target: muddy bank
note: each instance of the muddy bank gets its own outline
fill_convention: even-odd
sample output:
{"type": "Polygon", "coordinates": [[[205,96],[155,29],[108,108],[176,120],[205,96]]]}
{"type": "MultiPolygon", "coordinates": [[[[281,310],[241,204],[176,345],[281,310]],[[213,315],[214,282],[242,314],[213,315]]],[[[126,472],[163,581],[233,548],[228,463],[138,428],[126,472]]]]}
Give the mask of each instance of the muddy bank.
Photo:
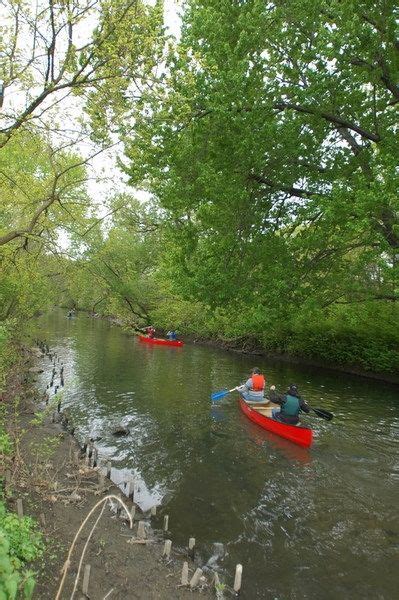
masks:
{"type": "Polygon", "coordinates": [[[36,517],[44,536],[46,546],[45,555],[32,566],[37,572],[37,582],[33,598],[41,599],[69,598],[76,584],[76,598],[109,599],[178,600],[195,596],[206,598],[215,597],[212,572],[205,573],[192,590],[189,585],[181,585],[183,563],[188,562],[188,583],[199,565],[198,559],[191,560],[186,551],[173,548],[173,524],[169,524],[166,532],[162,529],[163,517],[142,512],[106,476],[94,462],[95,453],[84,452],[64,425],[71,427],[57,410],[58,400],[39,395],[34,386],[36,371],[32,360],[36,352],[24,350],[25,372],[14,373],[14,380],[3,400],[8,413],[8,428],[15,445],[15,455],[0,468],[0,474],[7,477],[7,505],[14,510],[22,505],[24,514],[36,517]],[[70,564],[65,562],[76,533],[91,510],[100,503],[81,531],[71,555],[70,564]],[[170,557],[163,556],[166,538],[172,540],[170,557]],[[129,511],[117,510],[119,505],[117,498],[121,498],[129,511]],[[68,567],[63,588],[59,591],[66,563],[68,567]],[[108,495],[115,497],[101,503],[108,495]],[[82,567],[78,578],[79,560],[82,567]],[[87,548],[82,559],[86,543],[87,548]]]}

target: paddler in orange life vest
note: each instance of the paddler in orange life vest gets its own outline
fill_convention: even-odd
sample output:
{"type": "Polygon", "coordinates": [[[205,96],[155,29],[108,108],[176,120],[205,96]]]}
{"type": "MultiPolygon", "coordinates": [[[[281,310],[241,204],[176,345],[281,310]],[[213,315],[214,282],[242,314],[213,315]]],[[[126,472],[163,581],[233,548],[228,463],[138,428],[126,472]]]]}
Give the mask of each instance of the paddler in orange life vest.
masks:
{"type": "Polygon", "coordinates": [[[268,403],[270,400],[264,398],[265,381],[265,377],[261,373],[259,369],[255,367],[252,369],[251,374],[248,380],[241,386],[237,388],[237,389],[245,400],[251,402],[259,402],[268,403]]]}

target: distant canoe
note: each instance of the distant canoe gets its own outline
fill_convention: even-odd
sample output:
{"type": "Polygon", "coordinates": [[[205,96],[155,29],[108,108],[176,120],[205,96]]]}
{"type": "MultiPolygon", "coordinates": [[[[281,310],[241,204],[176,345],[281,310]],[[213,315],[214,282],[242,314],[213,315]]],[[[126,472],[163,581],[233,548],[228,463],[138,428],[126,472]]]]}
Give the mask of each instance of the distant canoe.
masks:
{"type": "Polygon", "coordinates": [[[294,443],[304,447],[309,447],[312,443],[313,433],[311,429],[298,425],[288,425],[271,418],[271,407],[261,406],[257,407],[254,403],[250,405],[240,397],[239,404],[242,412],[252,421],[264,429],[274,433],[294,443]]]}
{"type": "Polygon", "coordinates": [[[170,340],[158,338],[150,338],[146,336],[142,335],[138,335],[139,339],[142,342],[158,345],[164,345],[169,346],[180,347],[184,345],[184,342],[179,340],[170,340]]]}

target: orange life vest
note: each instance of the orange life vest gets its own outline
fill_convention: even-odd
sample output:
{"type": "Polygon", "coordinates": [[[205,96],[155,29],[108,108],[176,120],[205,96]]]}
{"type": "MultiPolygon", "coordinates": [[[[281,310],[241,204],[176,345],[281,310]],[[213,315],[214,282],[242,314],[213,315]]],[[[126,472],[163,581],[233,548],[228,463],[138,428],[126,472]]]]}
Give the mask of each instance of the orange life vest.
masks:
{"type": "Polygon", "coordinates": [[[265,379],[263,375],[257,374],[255,374],[251,376],[252,384],[252,390],[255,391],[260,391],[264,390],[265,386],[265,379]]]}

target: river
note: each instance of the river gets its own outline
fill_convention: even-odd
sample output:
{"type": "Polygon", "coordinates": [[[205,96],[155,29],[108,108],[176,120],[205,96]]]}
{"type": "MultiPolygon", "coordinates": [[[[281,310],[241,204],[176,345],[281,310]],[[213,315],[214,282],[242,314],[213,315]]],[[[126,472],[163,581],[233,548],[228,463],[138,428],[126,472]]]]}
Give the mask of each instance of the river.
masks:
{"type": "MultiPolygon", "coordinates": [[[[57,310],[36,320],[35,335],[48,343],[64,364],[65,385],[62,404],[70,409],[79,440],[88,435],[102,437],[96,444],[102,457],[113,462],[112,478],[117,482],[133,471],[136,478],[136,500],[144,511],[155,504],[159,506],[157,520],[161,528],[164,514],[168,514],[173,545],[186,546],[190,536],[195,537],[198,551],[204,564],[213,555],[213,543],[223,543],[227,554],[217,562],[221,575],[231,586],[236,563],[243,564],[242,599],[369,599],[390,600],[397,597],[399,545],[398,495],[399,471],[399,386],[331,371],[268,361],[265,357],[250,357],[193,344],[178,348],[148,346],[107,322],[81,314],[68,320],[64,311],[57,310]],[[283,389],[290,383],[296,383],[304,397],[314,406],[332,411],[336,417],[329,423],[315,416],[305,416],[303,421],[314,428],[314,444],[310,450],[301,448],[253,425],[238,409],[236,393],[211,406],[210,393],[245,381],[251,367],[259,366],[266,375],[268,383],[283,389]],[[130,435],[118,438],[112,435],[112,425],[121,423],[129,427],[130,435]]],[[[51,377],[51,365],[46,358],[48,366],[37,384],[45,388],[51,377]]]]}

